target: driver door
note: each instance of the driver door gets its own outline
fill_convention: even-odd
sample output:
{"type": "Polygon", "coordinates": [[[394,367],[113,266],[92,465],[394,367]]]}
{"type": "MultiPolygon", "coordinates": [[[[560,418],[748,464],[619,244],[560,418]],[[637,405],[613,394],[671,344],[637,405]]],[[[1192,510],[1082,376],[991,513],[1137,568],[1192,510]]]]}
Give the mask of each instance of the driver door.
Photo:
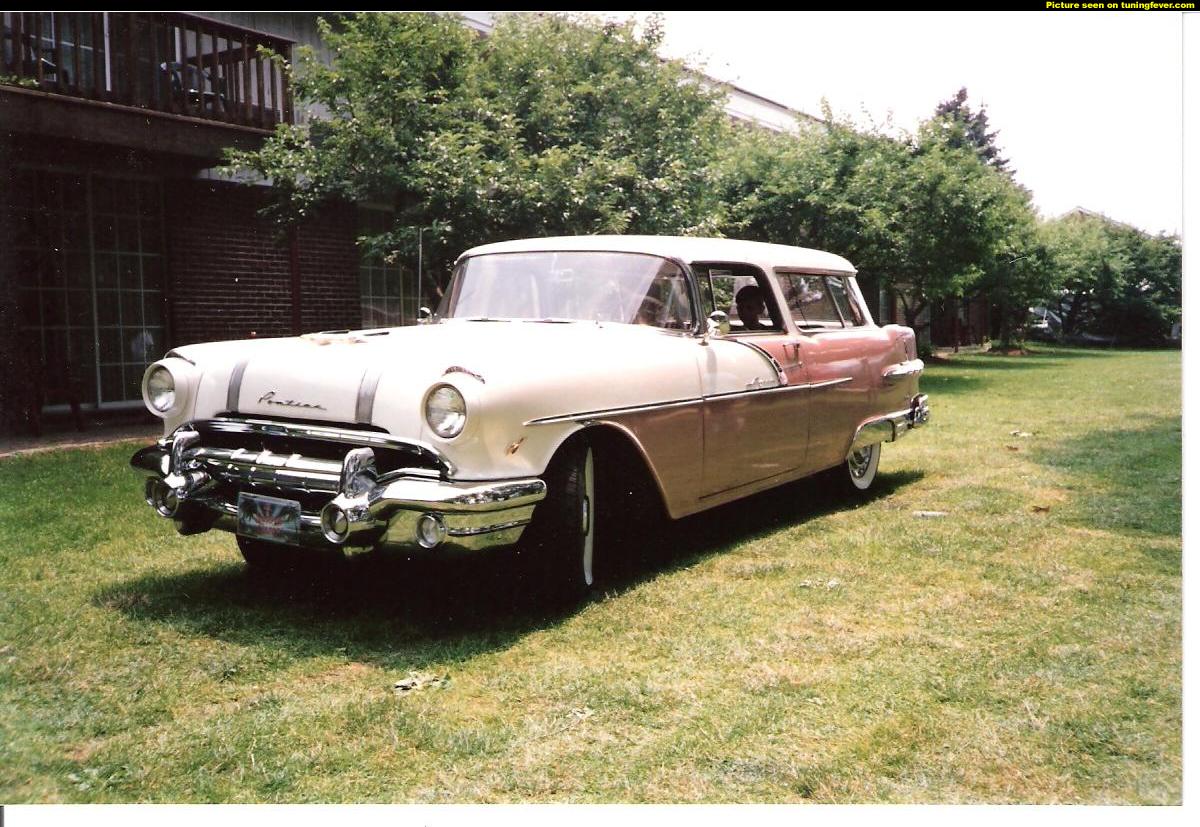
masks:
{"type": "Polygon", "coordinates": [[[767,277],[756,267],[739,263],[693,264],[700,285],[703,317],[716,310],[731,314],[729,335],[710,337],[699,346],[698,363],[703,401],[704,453],[702,499],[722,497],[762,483],[761,487],[804,466],[808,425],[807,397],[804,391],[804,368],[783,321],[767,277]],[[757,285],[765,305],[756,323],[739,317],[736,297],[741,289],[757,285]]]}

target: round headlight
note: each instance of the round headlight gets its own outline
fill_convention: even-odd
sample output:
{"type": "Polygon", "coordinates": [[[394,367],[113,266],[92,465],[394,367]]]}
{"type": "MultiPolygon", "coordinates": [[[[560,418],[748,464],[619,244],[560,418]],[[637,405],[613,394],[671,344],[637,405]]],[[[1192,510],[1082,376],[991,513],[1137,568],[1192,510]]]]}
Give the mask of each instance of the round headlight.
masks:
{"type": "Polygon", "coordinates": [[[438,436],[447,439],[457,436],[464,428],[467,414],[465,401],[461,393],[451,385],[438,385],[427,395],[425,405],[425,418],[430,427],[438,436]]]}
{"type": "Polygon", "coordinates": [[[174,406],[176,398],[175,380],[170,370],[160,365],[152,367],[146,378],[146,397],[149,404],[154,410],[160,413],[166,413],[174,406]]]}

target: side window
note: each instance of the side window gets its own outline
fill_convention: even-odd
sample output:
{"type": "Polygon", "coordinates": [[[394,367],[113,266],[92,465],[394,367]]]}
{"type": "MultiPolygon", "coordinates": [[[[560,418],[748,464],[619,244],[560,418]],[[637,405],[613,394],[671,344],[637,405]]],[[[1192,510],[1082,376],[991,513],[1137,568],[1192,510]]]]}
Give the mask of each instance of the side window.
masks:
{"type": "Polygon", "coordinates": [[[789,309],[798,327],[802,329],[839,329],[843,327],[843,321],[828,282],[836,279],[827,280],[824,276],[789,273],[781,273],[778,277],[789,309]]]}
{"type": "Polygon", "coordinates": [[[837,277],[825,277],[833,301],[847,326],[860,326],[866,323],[861,311],[848,290],[845,278],[837,277]]]}
{"type": "Polygon", "coordinates": [[[722,265],[694,264],[693,268],[700,282],[705,317],[715,309],[727,313],[730,320],[731,334],[762,332],[779,332],[783,330],[782,320],[775,305],[775,301],[761,272],[753,266],[736,264],[722,265]]]}

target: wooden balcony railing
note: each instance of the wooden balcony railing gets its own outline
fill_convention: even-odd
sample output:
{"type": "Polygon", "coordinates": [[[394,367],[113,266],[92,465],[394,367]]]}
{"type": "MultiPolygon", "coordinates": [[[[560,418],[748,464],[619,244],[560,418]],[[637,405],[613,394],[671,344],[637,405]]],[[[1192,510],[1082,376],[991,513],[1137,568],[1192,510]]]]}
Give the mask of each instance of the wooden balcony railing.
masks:
{"type": "Polygon", "coordinates": [[[274,62],[259,55],[261,45],[291,60],[292,41],[182,13],[3,12],[0,84],[31,86],[53,93],[269,130],[278,122],[293,123],[293,105],[287,79],[274,62]]]}

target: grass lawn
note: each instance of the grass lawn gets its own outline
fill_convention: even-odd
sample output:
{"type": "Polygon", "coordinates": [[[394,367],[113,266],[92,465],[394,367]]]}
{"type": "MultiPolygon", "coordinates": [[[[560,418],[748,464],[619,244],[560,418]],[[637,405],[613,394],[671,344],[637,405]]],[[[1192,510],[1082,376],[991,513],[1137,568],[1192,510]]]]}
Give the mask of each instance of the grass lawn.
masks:
{"type": "Polygon", "coordinates": [[[319,583],[248,579],[228,533],[182,538],[145,506],[126,464],[131,445],[0,459],[0,802],[223,801],[1039,802],[1178,803],[1181,798],[1181,464],[1180,353],[1045,350],[1025,357],[966,356],[929,368],[923,382],[935,412],[929,427],[884,450],[877,493],[859,506],[832,499],[810,482],[794,485],[676,524],[656,560],[577,610],[549,616],[515,602],[503,559],[444,565],[353,560],[345,574],[319,583]],[[411,676],[424,687],[397,695],[392,685],[411,676]]]}

